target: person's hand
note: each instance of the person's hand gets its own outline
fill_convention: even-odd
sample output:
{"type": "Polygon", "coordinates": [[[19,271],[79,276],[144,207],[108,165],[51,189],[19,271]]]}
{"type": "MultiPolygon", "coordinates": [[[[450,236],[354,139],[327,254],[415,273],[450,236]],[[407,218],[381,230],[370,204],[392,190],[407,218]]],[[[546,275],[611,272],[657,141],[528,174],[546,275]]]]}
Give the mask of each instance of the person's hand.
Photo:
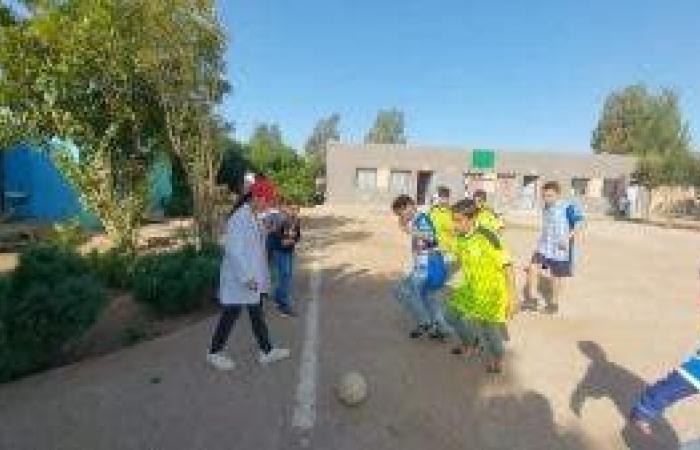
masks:
{"type": "Polygon", "coordinates": [[[251,279],[245,283],[246,288],[254,292],[257,292],[258,288],[258,285],[255,279],[251,279]]]}

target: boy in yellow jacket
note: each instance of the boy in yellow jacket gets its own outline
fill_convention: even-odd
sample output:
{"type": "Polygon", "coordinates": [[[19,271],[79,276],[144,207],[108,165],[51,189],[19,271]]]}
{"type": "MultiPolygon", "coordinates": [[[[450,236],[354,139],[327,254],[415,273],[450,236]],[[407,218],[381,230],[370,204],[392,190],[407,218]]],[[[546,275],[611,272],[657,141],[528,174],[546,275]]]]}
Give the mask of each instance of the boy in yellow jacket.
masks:
{"type": "Polygon", "coordinates": [[[514,309],[514,293],[508,281],[512,267],[505,253],[500,239],[497,234],[477,223],[478,210],[474,201],[467,198],[455,204],[452,208],[456,237],[453,245],[457,259],[461,269],[461,280],[447,304],[447,320],[458,335],[468,352],[474,351],[478,345],[486,359],[488,373],[501,373],[505,350],[503,340],[503,328],[514,309]]]}

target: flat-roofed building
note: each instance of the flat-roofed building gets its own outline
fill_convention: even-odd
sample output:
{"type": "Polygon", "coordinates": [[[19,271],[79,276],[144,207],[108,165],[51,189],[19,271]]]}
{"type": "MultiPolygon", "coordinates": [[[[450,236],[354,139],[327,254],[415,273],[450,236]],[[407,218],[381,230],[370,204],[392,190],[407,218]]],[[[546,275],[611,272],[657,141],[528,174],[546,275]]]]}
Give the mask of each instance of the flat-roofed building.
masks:
{"type": "Polygon", "coordinates": [[[605,212],[616,207],[617,200],[624,192],[635,166],[634,158],[616,155],[598,155],[591,153],[538,152],[519,152],[497,149],[493,150],[404,145],[354,144],[330,142],[327,151],[326,192],[328,202],[332,204],[389,204],[394,197],[400,194],[412,195],[420,204],[428,203],[438,186],[443,185],[451,189],[453,198],[461,198],[479,189],[485,190],[497,208],[535,209],[540,205],[540,189],[543,183],[550,180],[560,182],[566,196],[574,197],[590,210],[605,212]]]}

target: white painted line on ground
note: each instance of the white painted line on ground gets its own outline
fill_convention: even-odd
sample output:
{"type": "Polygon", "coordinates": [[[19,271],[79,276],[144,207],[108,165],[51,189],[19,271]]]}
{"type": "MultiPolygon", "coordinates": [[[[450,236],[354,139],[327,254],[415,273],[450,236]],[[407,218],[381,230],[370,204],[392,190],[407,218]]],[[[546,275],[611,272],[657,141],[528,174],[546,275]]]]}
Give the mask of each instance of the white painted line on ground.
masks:
{"type": "Polygon", "coordinates": [[[316,420],[316,396],[318,373],[319,323],[319,317],[321,282],[321,273],[319,264],[315,261],[312,265],[312,271],[309,284],[310,292],[310,300],[307,307],[306,320],[306,329],[305,338],[302,350],[299,380],[296,396],[296,405],[294,410],[292,423],[294,427],[304,430],[309,430],[313,428],[316,420]]]}

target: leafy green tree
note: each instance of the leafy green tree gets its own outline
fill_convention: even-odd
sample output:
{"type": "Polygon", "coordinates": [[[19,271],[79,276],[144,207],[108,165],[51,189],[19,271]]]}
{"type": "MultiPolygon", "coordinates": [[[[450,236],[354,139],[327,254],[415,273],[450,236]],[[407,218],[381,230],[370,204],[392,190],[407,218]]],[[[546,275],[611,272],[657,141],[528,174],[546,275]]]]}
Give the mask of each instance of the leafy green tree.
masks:
{"type": "Polygon", "coordinates": [[[284,166],[274,171],[270,172],[269,177],[277,184],[283,196],[301,205],[311,205],[315,191],[315,179],[316,173],[311,165],[307,164],[306,160],[300,157],[296,157],[284,166]]]}
{"type": "Polygon", "coordinates": [[[601,117],[592,136],[591,146],[598,153],[620,154],[642,156],[684,154],[690,151],[690,138],[687,123],[683,120],[679,105],[677,94],[670,90],[664,90],[657,95],[651,94],[644,85],[633,85],[611,94],[606,100],[601,117]]]}
{"type": "Polygon", "coordinates": [[[280,129],[277,124],[260,124],[255,129],[248,143],[249,153],[249,160],[253,168],[257,171],[267,175],[286,167],[293,162],[297,155],[295,151],[284,143],[280,129]]]}
{"type": "Polygon", "coordinates": [[[0,106],[0,138],[4,146],[20,140],[52,145],[59,168],[76,188],[85,206],[101,220],[107,232],[118,246],[133,247],[138,226],[145,206],[146,182],[146,162],[152,149],[160,141],[160,116],[152,87],[137,69],[133,55],[138,52],[141,25],[125,9],[125,4],[111,0],[73,0],[69,1],[34,1],[26,5],[33,8],[31,16],[17,24],[4,27],[0,42],[0,106]],[[78,159],[74,158],[69,143],[78,147],[80,155],[78,159]]]}
{"type": "Polygon", "coordinates": [[[0,27],[12,25],[16,23],[16,19],[9,7],[0,3],[0,27]]]}
{"type": "Polygon", "coordinates": [[[306,157],[318,160],[320,167],[325,166],[327,145],[329,141],[339,141],[340,135],[338,128],[340,118],[339,114],[335,113],[328,117],[320,119],[314,128],[311,135],[307,140],[304,148],[306,157]]]}
{"type": "Polygon", "coordinates": [[[137,2],[145,38],[136,58],[137,64],[157,93],[157,102],[163,110],[169,145],[174,154],[181,162],[192,190],[194,215],[197,235],[206,239],[214,239],[218,221],[216,206],[217,190],[217,178],[223,158],[222,148],[219,144],[222,135],[228,131],[228,127],[215,113],[215,108],[230,89],[224,77],[224,65],[223,58],[226,42],[226,37],[216,15],[214,0],[151,0],[147,2],[137,2]]]}
{"type": "Polygon", "coordinates": [[[406,143],[404,116],[403,112],[395,108],[394,109],[380,110],[377,115],[374,124],[365,137],[365,143],[386,144],[402,144],[406,143]]]}
{"type": "Polygon", "coordinates": [[[228,186],[229,190],[233,192],[238,192],[242,186],[242,181],[246,171],[250,169],[250,163],[248,159],[249,151],[247,145],[239,142],[228,136],[224,136],[221,141],[223,148],[223,159],[218,176],[218,184],[228,186]]]}
{"type": "Polygon", "coordinates": [[[629,155],[639,157],[635,175],[638,181],[651,188],[663,185],[700,185],[700,173],[698,159],[691,151],[691,139],[687,124],[681,113],[677,94],[670,90],[666,89],[657,94],[650,93],[644,85],[632,85],[610,95],[605,103],[601,117],[592,136],[591,146],[598,153],[629,155]]]}

